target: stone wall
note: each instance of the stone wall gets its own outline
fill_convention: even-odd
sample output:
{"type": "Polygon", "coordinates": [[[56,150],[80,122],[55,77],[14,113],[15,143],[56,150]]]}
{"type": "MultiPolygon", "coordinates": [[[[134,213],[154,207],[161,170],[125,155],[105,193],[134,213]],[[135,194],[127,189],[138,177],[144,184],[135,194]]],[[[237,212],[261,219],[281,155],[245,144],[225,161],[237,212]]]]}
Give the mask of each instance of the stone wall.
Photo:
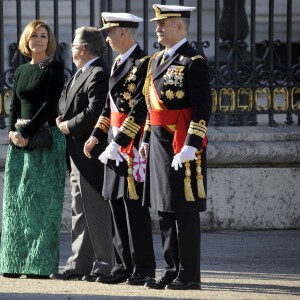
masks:
{"type": "Polygon", "coordinates": [[[224,229],[279,229],[300,228],[300,207],[299,203],[300,195],[299,185],[300,175],[300,128],[296,126],[289,127],[285,126],[280,126],[276,128],[262,126],[258,127],[209,127],[208,166],[208,210],[203,215],[202,222],[203,227],[213,230],[224,229]]]}
{"type": "MultiPolygon", "coordinates": [[[[203,230],[249,230],[272,229],[300,229],[300,207],[299,203],[300,195],[299,183],[300,177],[300,126],[280,126],[276,128],[261,126],[259,127],[210,127],[208,131],[209,143],[207,154],[208,160],[208,202],[207,211],[201,214],[201,225],[203,230]]],[[[62,231],[69,231],[71,227],[71,200],[68,173],[66,179],[65,198],[62,231]]],[[[0,198],[2,199],[5,155],[7,147],[6,135],[0,130],[1,137],[0,142],[0,198]]],[[[152,210],[153,229],[158,230],[157,215],[152,210]]],[[[2,200],[0,207],[2,213],[2,200]]]]}

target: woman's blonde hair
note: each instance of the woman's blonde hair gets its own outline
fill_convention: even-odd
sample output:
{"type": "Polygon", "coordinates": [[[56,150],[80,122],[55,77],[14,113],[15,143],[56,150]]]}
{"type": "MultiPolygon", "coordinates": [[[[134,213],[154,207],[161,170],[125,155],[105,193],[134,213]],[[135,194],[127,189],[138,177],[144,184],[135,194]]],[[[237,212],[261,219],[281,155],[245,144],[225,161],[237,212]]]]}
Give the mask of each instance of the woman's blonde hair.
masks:
{"type": "Polygon", "coordinates": [[[19,43],[19,49],[22,54],[26,56],[31,57],[32,56],[31,51],[29,47],[29,41],[32,34],[37,28],[43,27],[47,30],[48,34],[48,43],[46,51],[46,53],[50,58],[54,55],[56,48],[56,40],[54,35],[52,31],[48,25],[44,22],[40,20],[33,20],[26,26],[22,34],[21,35],[19,43]]]}

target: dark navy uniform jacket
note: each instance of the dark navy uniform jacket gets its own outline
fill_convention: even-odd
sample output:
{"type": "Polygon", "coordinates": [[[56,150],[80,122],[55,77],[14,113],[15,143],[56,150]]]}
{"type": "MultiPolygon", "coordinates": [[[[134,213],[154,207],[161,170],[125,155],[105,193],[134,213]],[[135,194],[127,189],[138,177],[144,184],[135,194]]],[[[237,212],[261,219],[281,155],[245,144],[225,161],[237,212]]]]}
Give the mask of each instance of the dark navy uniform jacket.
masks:
{"type": "MultiPolygon", "coordinates": [[[[212,108],[212,102],[209,73],[206,61],[202,56],[198,55],[192,47],[186,42],[176,50],[173,55],[161,63],[162,53],[155,55],[152,61],[151,69],[153,85],[159,98],[155,106],[148,100],[148,107],[152,110],[156,110],[158,106],[162,107],[170,112],[173,110],[191,109],[191,119],[186,134],[184,144],[195,147],[200,151],[204,139],[212,108]]],[[[173,123],[166,126],[153,125],[148,121],[143,141],[150,143],[146,176],[144,197],[143,201],[145,205],[151,206],[155,210],[166,212],[181,212],[204,211],[206,208],[206,199],[199,198],[197,194],[196,167],[195,161],[191,161],[191,172],[192,188],[195,199],[195,202],[185,201],[184,189],[185,165],[176,172],[171,166],[174,155],[174,150],[172,145],[174,136],[172,132],[173,123]]],[[[202,172],[204,179],[204,185],[206,188],[206,155],[205,148],[202,157],[202,172]]]]}
{"type": "MultiPolygon", "coordinates": [[[[147,114],[147,108],[142,91],[147,70],[149,58],[138,44],[130,56],[120,65],[114,64],[114,69],[109,80],[109,91],[104,108],[92,134],[99,140],[106,139],[108,134],[109,143],[113,138],[113,134],[111,124],[111,100],[117,111],[127,116],[118,134],[114,137],[114,141],[123,147],[127,147],[133,139],[135,148],[138,151],[142,132],[147,114]]],[[[103,195],[105,199],[117,199],[127,195],[127,184],[128,166],[125,160],[117,167],[115,161],[109,160],[105,167],[105,171],[103,191],[103,195]]],[[[136,187],[137,192],[140,197],[140,203],[142,196],[142,185],[137,182],[136,187]]]]}

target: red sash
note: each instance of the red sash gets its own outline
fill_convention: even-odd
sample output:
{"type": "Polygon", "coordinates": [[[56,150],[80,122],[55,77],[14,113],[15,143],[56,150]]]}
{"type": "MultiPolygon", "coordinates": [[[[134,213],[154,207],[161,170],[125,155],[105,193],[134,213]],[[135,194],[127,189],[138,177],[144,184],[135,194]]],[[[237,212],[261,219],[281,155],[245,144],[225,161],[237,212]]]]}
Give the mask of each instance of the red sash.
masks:
{"type": "MultiPolygon", "coordinates": [[[[111,126],[116,126],[114,127],[120,128],[128,115],[123,113],[111,111],[111,126]]],[[[126,148],[120,146],[120,150],[122,153],[126,153],[129,157],[133,157],[133,148],[134,140],[132,140],[128,145],[126,148]]]]}
{"type": "MultiPolygon", "coordinates": [[[[166,126],[176,124],[176,127],[172,144],[174,151],[174,155],[180,152],[184,144],[189,126],[191,118],[191,108],[189,107],[184,109],[178,110],[162,110],[158,111],[152,110],[150,112],[150,119],[151,125],[166,126]]],[[[169,130],[170,132],[170,128],[168,126],[169,130]]]]}
{"type": "MultiPolygon", "coordinates": [[[[150,121],[151,125],[163,126],[170,132],[174,134],[172,145],[174,150],[174,154],[179,153],[184,145],[184,144],[190,124],[191,118],[191,106],[180,110],[168,110],[163,104],[159,97],[152,78],[151,78],[150,94],[149,92],[150,98],[151,107],[150,114],[150,121]]],[[[207,139],[206,134],[203,140],[202,147],[207,147],[207,139]]]]}

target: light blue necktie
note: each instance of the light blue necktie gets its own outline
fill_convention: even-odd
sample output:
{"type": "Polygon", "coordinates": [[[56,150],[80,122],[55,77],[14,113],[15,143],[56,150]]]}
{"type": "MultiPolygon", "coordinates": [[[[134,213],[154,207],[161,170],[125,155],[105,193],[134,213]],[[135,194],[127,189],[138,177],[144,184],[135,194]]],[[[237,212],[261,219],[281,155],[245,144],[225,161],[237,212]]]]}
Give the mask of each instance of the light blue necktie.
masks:
{"type": "Polygon", "coordinates": [[[167,59],[171,56],[167,53],[169,52],[164,52],[161,62],[161,64],[167,59]]]}

